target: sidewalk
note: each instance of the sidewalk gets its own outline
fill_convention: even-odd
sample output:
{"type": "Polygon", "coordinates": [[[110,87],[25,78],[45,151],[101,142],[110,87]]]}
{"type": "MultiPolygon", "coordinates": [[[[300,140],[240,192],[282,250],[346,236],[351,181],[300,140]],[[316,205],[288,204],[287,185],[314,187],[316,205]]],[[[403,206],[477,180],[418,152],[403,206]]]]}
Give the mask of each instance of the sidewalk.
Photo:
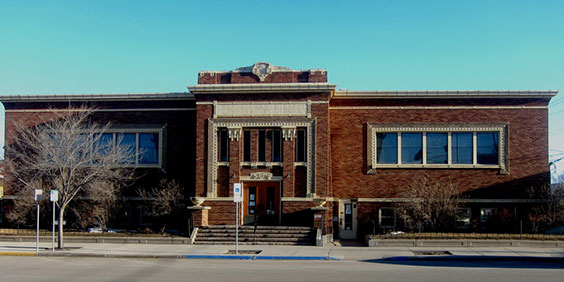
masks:
{"type": "MultiPolygon", "coordinates": [[[[247,245],[239,246],[240,255],[227,254],[227,251],[236,249],[234,245],[176,245],[154,244],[121,244],[87,243],[66,243],[63,251],[51,251],[51,243],[41,242],[38,256],[66,256],[120,258],[137,258],[212,259],[262,259],[285,260],[353,260],[357,261],[378,260],[419,260],[424,259],[443,260],[463,259],[479,260],[547,260],[564,262],[564,248],[493,247],[484,248],[476,247],[403,247],[385,248],[330,246],[323,247],[307,246],[282,246],[260,245],[251,246],[247,245]],[[250,254],[243,251],[260,250],[259,254],[250,254]],[[446,250],[447,254],[440,254],[446,250]]],[[[35,256],[35,242],[0,242],[0,256],[5,255],[35,256]]]]}

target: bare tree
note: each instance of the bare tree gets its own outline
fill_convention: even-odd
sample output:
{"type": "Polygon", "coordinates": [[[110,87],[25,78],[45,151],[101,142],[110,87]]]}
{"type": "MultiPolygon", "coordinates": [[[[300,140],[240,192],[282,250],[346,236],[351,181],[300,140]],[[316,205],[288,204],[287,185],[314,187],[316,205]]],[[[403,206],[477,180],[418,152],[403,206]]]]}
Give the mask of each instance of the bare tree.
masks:
{"type": "Polygon", "coordinates": [[[534,188],[529,189],[529,195],[531,198],[544,200],[544,203],[534,206],[528,215],[531,226],[531,231],[538,232],[562,225],[564,224],[564,174],[561,174],[554,179],[554,183],[552,185],[548,184],[536,189],[534,188]]]}
{"type": "Polygon", "coordinates": [[[408,186],[403,195],[407,200],[398,207],[398,214],[405,227],[413,231],[418,230],[424,230],[443,231],[455,225],[457,209],[460,205],[462,198],[454,184],[434,182],[426,177],[414,180],[412,184],[408,186]]]}
{"type": "Polygon", "coordinates": [[[77,200],[69,207],[76,219],[76,223],[82,230],[92,225],[101,227],[103,231],[107,229],[107,225],[112,215],[112,212],[117,205],[119,192],[120,189],[110,182],[104,182],[97,185],[102,187],[106,187],[106,189],[97,189],[93,191],[89,191],[86,195],[78,197],[77,200]]]}
{"type": "MultiPolygon", "coordinates": [[[[42,121],[39,125],[30,127],[22,123],[15,123],[17,136],[11,136],[13,141],[7,146],[6,153],[9,171],[8,172],[9,182],[13,191],[24,194],[35,189],[42,189],[46,192],[56,189],[59,193],[59,199],[57,203],[59,223],[63,223],[66,209],[73,200],[79,195],[87,198],[95,195],[115,193],[117,187],[123,186],[135,178],[133,168],[129,161],[136,158],[135,149],[121,144],[119,140],[108,139],[107,131],[110,125],[100,125],[92,122],[90,118],[94,110],[86,107],[72,108],[62,111],[53,111],[53,116],[42,121]]],[[[63,224],[59,224],[58,231],[58,248],[63,248],[63,224]]]]}
{"type": "MultiPolygon", "coordinates": [[[[185,202],[181,187],[176,180],[161,179],[158,186],[149,187],[145,189],[137,189],[137,192],[149,206],[148,215],[155,217],[165,217],[178,210],[180,210],[185,206],[185,202]]],[[[164,218],[160,232],[163,233],[166,226],[166,221],[164,218]]]]}

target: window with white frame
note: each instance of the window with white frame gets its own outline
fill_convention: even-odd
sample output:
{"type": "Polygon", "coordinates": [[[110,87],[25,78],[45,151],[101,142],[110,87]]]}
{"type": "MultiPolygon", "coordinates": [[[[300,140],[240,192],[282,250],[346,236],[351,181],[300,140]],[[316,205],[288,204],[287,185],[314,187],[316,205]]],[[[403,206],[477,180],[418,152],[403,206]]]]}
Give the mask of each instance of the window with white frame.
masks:
{"type": "Polygon", "coordinates": [[[384,207],[386,208],[380,208],[379,211],[378,224],[380,228],[394,228],[395,226],[395,212],[394,208],[388,207],[384,207]]]}
{"type": "Polygon", "coordinates": [[[368,147],[370,169],[381,168],[395,168],[399,167],[414,168],[420,167],[431,168],[499,168],[505,172],[506,168],[505,149],[506,151],[505,137],[507,125],[503,124],[485,125],[452,125],[432,124],[423,126],[410,124],[404,125],[396,125],[368,124],[369,135],[368,147]]]}

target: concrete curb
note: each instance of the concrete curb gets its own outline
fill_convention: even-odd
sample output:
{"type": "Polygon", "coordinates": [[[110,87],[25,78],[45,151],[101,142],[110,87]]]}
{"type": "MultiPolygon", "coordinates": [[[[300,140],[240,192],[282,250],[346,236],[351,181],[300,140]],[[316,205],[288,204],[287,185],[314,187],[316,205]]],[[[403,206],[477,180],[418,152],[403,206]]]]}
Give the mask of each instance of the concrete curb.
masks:
{"type": "Polygon", "coordinates": [[[488,240],[462,240],[456,239],[444,240],[436,239],[438,240],[426,239],[419,240],[415,239],[369,239],[366,244],[370,247],[441,247],[445,248],[462,247],[517,247],[540,248],[564,248],[564,241],[553,241],[531,240],[496,240],[492,239],[488,240]]]}
{"type": "Polygon", "coordinates": [[[511,262],[545,262],[560,263],[564,263],[564,257],[546,257],[524,256],[399,256],[397,257],[389,257],[376,260],[375,261],[391,262],[412,261],[438,261],[445,262],[449,261],[466,262],[474,262],[478,261],[483,262],[488,261],[511,262]]]}
{"type": "Polygon", "coordinates": [[[238,255],[186,255],[185,257],[189,259],[223,259],[246,260],[307,260],[309,261],[314,260],[340,260],[339,258],[328,256],[260,256],[238,255]]]}
{"type": "Polygon", "coordinates": [[[0,256],[31,256],[54,257],[76,257],[99,258],[137,258],[160,259],[214,259],[247,260],[296,260],[309,261],[318,260],[329,261],[327,260],[336,261],[341,260],[337,257],[325,256],[279,256],[235,255],[180,255],[182,254],[174,255],[140,255],[118,254],[107,254],[85,253],[55,252],[41,252],[37,254],[34,252],[0,252],[0,256]]]}
{"type": "Polygon", "coordinates": [[[0,256],[34,256],[37,254],[34,252],[0,252],[0,256]]]}

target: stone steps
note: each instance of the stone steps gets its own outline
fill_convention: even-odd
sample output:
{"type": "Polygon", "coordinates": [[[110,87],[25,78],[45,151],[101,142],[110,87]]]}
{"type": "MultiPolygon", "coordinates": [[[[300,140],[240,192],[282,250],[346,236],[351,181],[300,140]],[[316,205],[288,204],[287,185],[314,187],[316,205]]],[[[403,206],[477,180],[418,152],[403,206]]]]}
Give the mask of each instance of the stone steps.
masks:
{"type": "MultiPolygon", "coordinates": [[[[241,226],[239,229],[239,243],[243,245],[315,245],[315,230],[309,227],[277,226],[257,226],[256,231],[254,226],[241,226]]],[[[196,237],[195,244],[224,245],[235,244],[236,234],[235,226],[227,225],[220,226],[208,226],[200,227],[196,237]]]]}

